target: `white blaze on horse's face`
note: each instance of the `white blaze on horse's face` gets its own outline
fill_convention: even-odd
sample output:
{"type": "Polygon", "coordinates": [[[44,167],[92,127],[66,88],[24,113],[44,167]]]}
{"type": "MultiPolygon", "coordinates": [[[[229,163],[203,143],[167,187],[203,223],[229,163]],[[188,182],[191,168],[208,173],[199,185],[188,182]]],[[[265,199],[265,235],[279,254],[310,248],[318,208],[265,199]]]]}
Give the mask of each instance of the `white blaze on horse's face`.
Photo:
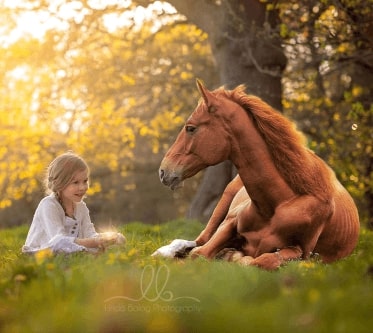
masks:
{"type": "Polygon", "coordinates": [[[201,82],[197,81],[197,85],[202,96],[202,98],[194,111],[188,119],[173,145],[169,149],[161,163],[159,171],[159,176],[162,183],[174,189],[185,179],[193,176],[201,170],[209,166],[217,164],[228,159],[229,143],[229,133],[222,129],[221,123],[223,119],[219,112],[219,101],[214,94],[206,89],[201,82]]]}

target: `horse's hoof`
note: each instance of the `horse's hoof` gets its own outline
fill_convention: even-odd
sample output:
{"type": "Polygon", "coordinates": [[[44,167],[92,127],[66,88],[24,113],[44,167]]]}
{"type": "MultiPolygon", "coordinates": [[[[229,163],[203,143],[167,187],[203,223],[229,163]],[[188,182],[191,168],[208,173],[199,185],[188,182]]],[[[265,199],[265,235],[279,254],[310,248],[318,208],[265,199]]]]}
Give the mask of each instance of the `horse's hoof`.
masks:
{"type": "Polygon", "coordinates": [[[244,256],[244,254],[240,251],[234,248],[225,248],[219,252],[216,256],[216,259],[219,259],[231,262],[234,262],[238,260],[244,256]]]}
{"type": "Polygon", "coordinates": [[[244,266],[249,266],[252,262],[254,259],[253,257],[249,256],[244,256],[240,258],[236,261],[236,262],[241,265],[244,266]]]}
{"type": "Polygon", "coordinates": [[[189,252],[189,257],[193,259],[199,258],[201,257],[205,258],[206,257],[201,251],[202,246],[198,246],[194,248],[189,252]]]}

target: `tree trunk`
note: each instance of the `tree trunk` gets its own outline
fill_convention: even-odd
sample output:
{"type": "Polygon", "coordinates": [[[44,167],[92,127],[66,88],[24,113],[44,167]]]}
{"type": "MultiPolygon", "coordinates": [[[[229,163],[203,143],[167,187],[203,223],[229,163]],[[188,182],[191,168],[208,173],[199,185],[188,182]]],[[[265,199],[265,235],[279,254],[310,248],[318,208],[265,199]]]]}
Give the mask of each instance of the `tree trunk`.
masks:
{"type": "MultiPolygon", "coordinates": [[[[277,25],[278,16],[276,11],[266,11],[265,5],[258,0],[225,0],[218,2],[203,0],[168,0],[178,11],[203,30],[208,33],[211,46],[220,78],[219,85],[224,85],[229,89],[241,84],[246,84],[247,92],[258,96],[277,109],[281,110],[281,99],[282,95],[281,82],[281,76],[286,64],[286,60],[280,45],[280,39],[274,29],[277,25]]],[[[215,206],[225,187],[232,178],[232,168],[227,162],[207,169],[201,184],[189,210],[189,217],[198,218],[205,221],[209,218],[215,206]]],[[[217,87],[207,87],[212,89],[217,87]]]]}

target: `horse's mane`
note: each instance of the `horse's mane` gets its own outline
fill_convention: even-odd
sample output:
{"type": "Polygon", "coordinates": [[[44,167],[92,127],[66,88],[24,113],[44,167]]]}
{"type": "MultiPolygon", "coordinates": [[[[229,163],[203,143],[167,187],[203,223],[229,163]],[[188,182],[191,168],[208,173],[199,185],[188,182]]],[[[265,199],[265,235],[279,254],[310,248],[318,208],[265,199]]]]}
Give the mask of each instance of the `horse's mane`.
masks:
{"type": "Polygon", "coordinates": [[[244,92],[245,86],[241,85],[233,90],[229,90],[219,89],[226,97],[240,105],[252,118],[257,129],[266,143],[275,165],[279,172],[296,194],[312,194],[325,199],[328,198],[331,190],[329,170],[325,163],[310,150],[306,146],[306,138],[301,132],[297,130],[295,124],[288,119],[269,105],[256,96],[248,95],[244,92]]]}

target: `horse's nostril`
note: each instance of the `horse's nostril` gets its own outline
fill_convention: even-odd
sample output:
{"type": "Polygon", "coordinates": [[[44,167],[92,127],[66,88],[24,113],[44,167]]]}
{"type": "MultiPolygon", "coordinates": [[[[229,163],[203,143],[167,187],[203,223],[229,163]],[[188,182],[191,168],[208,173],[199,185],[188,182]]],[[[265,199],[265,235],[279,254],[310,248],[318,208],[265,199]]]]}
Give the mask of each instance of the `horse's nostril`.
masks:
{"type": "Polygon", "coordinates": [[[167,168],[165,169],[160,168],[159,171],[159,176],[161,183],[169,187],[173,190],[179,187],[182,181],[182,175],[178,174],[177,172],[168,170],[167,168]]]}

